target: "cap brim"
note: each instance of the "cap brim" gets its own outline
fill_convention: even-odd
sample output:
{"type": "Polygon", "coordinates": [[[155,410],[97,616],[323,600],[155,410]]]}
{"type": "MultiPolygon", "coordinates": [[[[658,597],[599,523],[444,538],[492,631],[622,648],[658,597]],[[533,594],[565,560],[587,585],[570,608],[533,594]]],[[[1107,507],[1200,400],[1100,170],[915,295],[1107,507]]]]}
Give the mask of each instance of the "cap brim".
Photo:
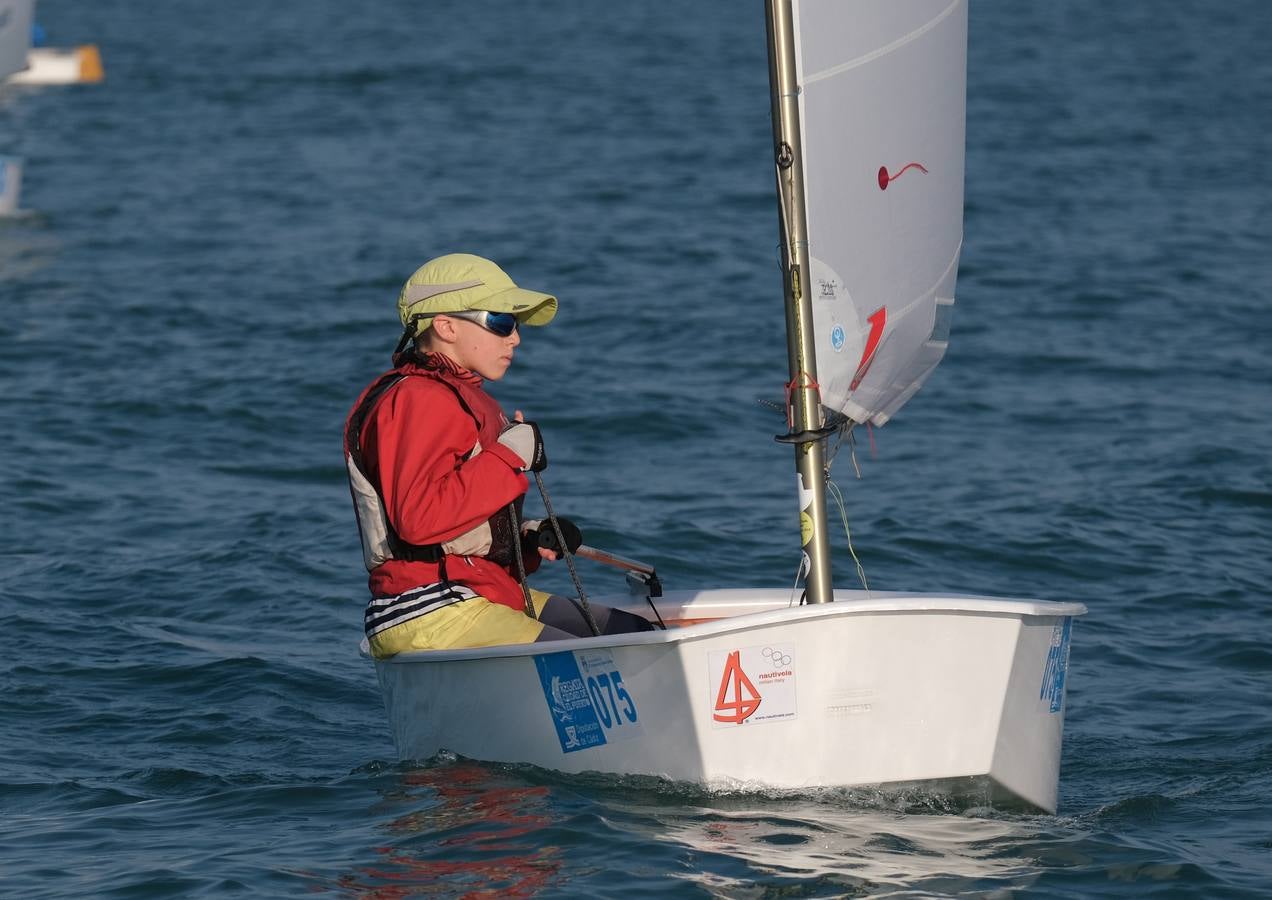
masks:
{"type": "Polygon", "coordinates": [[[531,326],[542,326],[550,322],[557,312],[558,302],[554,296],[517,287],[512,287],[472,303],[468,308],[494,312],[513,313],[521,324],[531,326]]]}

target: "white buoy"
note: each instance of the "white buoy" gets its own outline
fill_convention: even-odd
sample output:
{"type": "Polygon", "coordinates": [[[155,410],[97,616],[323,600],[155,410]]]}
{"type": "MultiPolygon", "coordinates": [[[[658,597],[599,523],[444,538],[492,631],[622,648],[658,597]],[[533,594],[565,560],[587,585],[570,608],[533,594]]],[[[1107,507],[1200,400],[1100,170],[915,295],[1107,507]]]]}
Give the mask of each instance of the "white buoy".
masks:
{"type": "Polygon", "coordinates": [[[22,161],[14,157],[0,157],[0,217],[10,217],[18,214],[22,176],[22,161]]]}

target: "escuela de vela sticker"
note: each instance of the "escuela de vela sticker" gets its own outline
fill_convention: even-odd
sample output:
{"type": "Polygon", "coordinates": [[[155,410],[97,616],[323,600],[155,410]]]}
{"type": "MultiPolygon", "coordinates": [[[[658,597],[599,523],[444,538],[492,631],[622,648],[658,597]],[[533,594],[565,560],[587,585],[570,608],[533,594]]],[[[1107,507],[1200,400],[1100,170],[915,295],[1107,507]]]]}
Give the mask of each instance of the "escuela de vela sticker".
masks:
{"type": "Polygon", "coordinates": [[[713,690],[712,722],[714,729],[795,719],[796,715],[796,692],[795,688],[796,656],[794,645],[772,644],[727,651],[717,651],[709,653],[709,682],[713,690]]]}
{"type": "Polygon", "coordinates": [[[1052,714],[1060,712],[1063,707],[1067,671],[1070,649],[1072,617],[1066,617],[1054,625],[1050,641],[1040,689],[1039,698],[1052,714]]]}
{"type": "Polygon", "coordinates": [[[608,649],[583,651],[565,651],[534,656],[545,699],[564,754],[644,736],[635,700],[628,691],[608,649]]]}

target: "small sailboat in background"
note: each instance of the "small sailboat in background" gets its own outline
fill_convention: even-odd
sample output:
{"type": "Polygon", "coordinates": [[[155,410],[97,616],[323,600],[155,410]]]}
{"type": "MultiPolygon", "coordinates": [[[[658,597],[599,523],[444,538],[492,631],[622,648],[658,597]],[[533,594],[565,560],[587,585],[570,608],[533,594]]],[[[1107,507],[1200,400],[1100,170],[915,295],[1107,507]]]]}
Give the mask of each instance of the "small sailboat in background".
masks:
{"type": "Polygon", "coordinates": [[[826,521],[826,439],[855,424],[884,425],[916,392],[944,355],[962,243],[967,0],[858,0],[852,4],[794,0],[767,0],[770,76],[790,373],[787,441],[795,451],[807,603],[795,605],[786,590],[722,589],[663,593],[652,567],[609,557],[629,571],[638,596],[624,607],[638,613],[651,600],[668,628],[656,632],[471,650],[409,652],[375,663],[399,755],[425,759],[445,749],[473,759],[530,764],[562,771],[648,775],[730,789],[795,789],[919,786],[985,803],[1055,811],[1072,618],[1087,612],[1080,603],[833,589],[826,521]]]}
{"type": "MultiPolygon", "coordinates": [[[[37,36],[42,40],[43,31],[36,23],[34,17],[34,0],[0,0],[0,88],[9,85],[55,85],[101,82],[104,77],[100,53],[95,45],[84,45],[67,49],[33,46],[37,36]]],[[[24,160],[17,156],[0,155],[0,218],[20,217],[24,214],[20,207],[24,160]]]]}
{"type": "Polygon", "coordinates": [[[0,0],[0,83],[35,85],[58,85],[101,82],[104,77],[101,55],[96,45],[90,44],[67,48],[43,47],[44,32],[34,18],[34,0],[0,0]]]}

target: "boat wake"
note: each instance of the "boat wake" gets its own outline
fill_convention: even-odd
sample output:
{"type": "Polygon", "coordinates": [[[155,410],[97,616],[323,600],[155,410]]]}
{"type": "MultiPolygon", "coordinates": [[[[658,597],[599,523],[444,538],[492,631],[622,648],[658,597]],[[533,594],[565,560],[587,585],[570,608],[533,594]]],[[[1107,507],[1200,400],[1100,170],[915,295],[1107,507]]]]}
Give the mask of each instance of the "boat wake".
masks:
{"type": "Polygon", "coordinates": [[[404,761],[398,765],[403,772],[433,771],[449,767],[480,768],[495,776],[525,781],[528,785],[577,791],[601,801],[628,799],[639,796],[646,800],[669,801],[684,805],[707,805],[724,808],[770,802],[804,804],[831,807],[846,811],[872,811],[905,814],[928,814],[996,818],[1021,814],[1031,816],[1037,812],[1026,805],[1002,801],[995,793],[991,778],[982,777],[924,781],[898,785],[780,789],[762,783],[720,778],[707,784],[643,775],[586,772],[569,774],[524,763],[490,763],[467,758],[445,749],[427,760],[404,761]]]}

